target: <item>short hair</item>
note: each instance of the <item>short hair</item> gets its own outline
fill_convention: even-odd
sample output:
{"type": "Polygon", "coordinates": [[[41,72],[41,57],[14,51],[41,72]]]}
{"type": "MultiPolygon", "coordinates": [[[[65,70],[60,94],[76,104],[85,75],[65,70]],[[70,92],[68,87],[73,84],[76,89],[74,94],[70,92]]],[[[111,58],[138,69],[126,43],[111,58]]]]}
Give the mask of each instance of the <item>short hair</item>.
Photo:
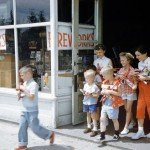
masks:
{"type": "Polygon", "coordinates": [[[25,73],[30,72],[32,75],[33,73],[32,69],[30,65],[26,65],[28,66],[25,66],[21,68],[20,67],[19,73],[25,73]]]}
{"type": "Polygon", "coordinates": [[[130,60],[130,64],[134,59],[134,57],[131,53],[127,52],[122,52],[118,55],[121,57],[126,57],[129,62],[130,60]]]}
{"type": "Polygon", "coordinates": [[[95,75],[95,71],[92,69],[90,69],[86,71],[85,70],[84,77],[94,77],[95,75]]]}
{"type": "Polygon", "coordinates": [[[113,67],[111,65],[107,65],[107,66],[102,68],[100,72],[100,74],[103,74],[107,72],[112,72],[113,74],[113,67]]]}
{"type": "Polygon", "coordinates": [[[94,50],[98,50],[103,49],[101,50],[106,51],[106,49],[104,45],[102,44],[97,44],[94,49],[94,50]]]}

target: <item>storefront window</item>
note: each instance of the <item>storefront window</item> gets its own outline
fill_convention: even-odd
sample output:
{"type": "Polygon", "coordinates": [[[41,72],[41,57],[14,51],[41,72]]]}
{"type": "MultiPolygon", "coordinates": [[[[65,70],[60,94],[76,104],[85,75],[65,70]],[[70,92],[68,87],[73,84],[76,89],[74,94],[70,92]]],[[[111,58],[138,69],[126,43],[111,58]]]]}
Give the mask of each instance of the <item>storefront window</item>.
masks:
{"type": "Polygon", "coordinates": [[[15,65],[15,61],[14,46],[14,33],[13,29],[6,29],[8,30],[3,29],[5,30],[0,30],[0,87],[14,88],[16,84],[15,65]]]}
{"type": "Polygon", "coordinates": [[[72,51],[70,50],[59,50],[59,60],[58,58],[59,62],[59,71],[71,71],[72,69],[72,51]]]}
{"type": "Polygon", "coordinates": [[[39,85],[40,89],[38,90],[50,92],[50,75],[51,63],[50,61],[51,55],[50,51],[47,50],[47,47],[46,42],[47,44],[46,37],[46,27],[36,27],[34,28],[28,28],[18,29],[18,36],[19,42],[18,40],[19,50],[19,67],[21,67],[27,65],[31,65],[33,68],[34,74],[34,78],[39,85]]]}
{"type": "Polygon", "coordinates": [[[58,0],[58,21],[63,22],[71,22],[71,7],[72,5],[71,0],[58,0]]]}
{"type": "Polygon", "coordinates": [[[13,22],[14,19],[13,18],[13,7],[12,0],[0,0],[0,25],[8,25],[13,24],[14,20],[13,22]]]}
{"type": "Polygon", "coordinates": [[[79,23],[81,24],[85,24],[94,25],[94,2],[96,1],[92,0],[79,0],[79,15],[80,13],[79,18],[79,23]]]}
{"type": "Polygon", "coordinates": [[[25,23],[32,23],[43,22],[50,21],[50,0],[43,0],[45,1],[39,0],[16,0],[17,14],[17,22],[18,24],[25,23]]]}

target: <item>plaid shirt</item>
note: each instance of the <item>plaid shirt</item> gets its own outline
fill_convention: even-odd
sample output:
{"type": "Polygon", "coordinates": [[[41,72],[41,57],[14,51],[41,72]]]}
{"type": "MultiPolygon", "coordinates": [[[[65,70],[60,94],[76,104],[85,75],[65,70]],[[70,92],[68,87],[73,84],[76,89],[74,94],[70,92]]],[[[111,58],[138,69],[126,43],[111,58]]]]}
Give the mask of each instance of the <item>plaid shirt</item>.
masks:
{"type": "Polygon", "coordinates": [[[118,71],[119,76],[120,75],[125,75],[126,73],[125,79],[121,81],[121,89],[122,93],[125,93],[130,94],[135,93],[135,89],[134,91],[127,83],[126,80],[127,80],[132,84],[134,84],[134,80],[133,77],[130,76],[130,72],[134,71],[134,69],[135,68],[131,67],[128,69],[127,69],[123,67],[118,71]]]}

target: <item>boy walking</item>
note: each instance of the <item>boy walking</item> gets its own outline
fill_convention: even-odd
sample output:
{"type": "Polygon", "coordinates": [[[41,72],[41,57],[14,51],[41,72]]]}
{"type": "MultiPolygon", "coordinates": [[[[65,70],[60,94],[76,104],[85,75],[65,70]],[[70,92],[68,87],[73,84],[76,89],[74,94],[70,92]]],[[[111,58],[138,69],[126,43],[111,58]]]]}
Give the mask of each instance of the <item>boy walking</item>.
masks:
{"type": "Polygon", "coordinates": [[[27,148],[28,142],[28,135],[27,131],[29,126],[30,126],[31,130],[39,137],[45,140],[49,139],[50,144],[52,144],[54,143],[55,133],[52,131],[48,131],[50,130],[46,129],[39,125],[38,112],[38,84],[34,81],[33,76],[32,68],[29,66],[23,66],[19,71],[20,76],[23,81],[23,85],[20,85],[17,91],[18,96],[22,102],[23,108],[23,110],[20,118],[20,122],[18,135],[18,139],[19,145],[15,150],[24,150],[27,148]]]}

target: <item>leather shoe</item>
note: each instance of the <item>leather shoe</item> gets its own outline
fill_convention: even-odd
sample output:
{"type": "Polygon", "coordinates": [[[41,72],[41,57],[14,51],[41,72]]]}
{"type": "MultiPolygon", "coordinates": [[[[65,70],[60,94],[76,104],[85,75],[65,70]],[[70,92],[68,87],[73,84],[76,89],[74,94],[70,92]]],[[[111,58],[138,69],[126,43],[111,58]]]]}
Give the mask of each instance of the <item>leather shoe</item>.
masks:
{"type": "Polygon", "coordinates": [[[50,145],[52,145],[54,143],[55,137],[55,133],[53,131],[52,133],[49,140],[50,145]]]}
{"type": "Polygon", "coordinates": [[[13,149],[16,150],[24,150],[28,147],[26,146],[18,146],[20,147],[13,149]]]}

